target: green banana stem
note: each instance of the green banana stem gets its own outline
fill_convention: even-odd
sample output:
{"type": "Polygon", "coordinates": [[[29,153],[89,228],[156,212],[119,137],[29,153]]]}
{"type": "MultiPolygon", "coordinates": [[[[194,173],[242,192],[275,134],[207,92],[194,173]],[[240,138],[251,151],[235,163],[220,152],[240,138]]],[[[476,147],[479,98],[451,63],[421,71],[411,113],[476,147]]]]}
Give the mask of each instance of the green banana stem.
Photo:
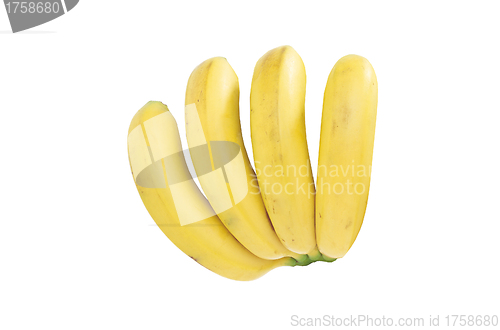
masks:
{"type": "Polygon", "coordinates": [[[336,260],[336,258],[331,258],[322,254],[321,253],[318,249],[317,246],[314,250],[307,254],[310,260],[311,258],[312,262],[320,261],[327,262],[332,262],[336,260]]]}
{"type": "Polygon", "coordinates": [[[316,262],[308,257],[306,258],[300,262],[297,262],[297,266],[306,266],[314,262],[316,262]]]}

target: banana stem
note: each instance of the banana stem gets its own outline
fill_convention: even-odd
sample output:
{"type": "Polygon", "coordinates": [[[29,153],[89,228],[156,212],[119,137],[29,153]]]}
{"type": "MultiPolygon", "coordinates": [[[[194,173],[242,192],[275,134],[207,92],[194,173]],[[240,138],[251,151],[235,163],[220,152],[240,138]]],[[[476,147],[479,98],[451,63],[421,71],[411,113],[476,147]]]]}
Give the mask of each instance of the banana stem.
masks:
{"type": "Polygon", "coordinates": [[[297,265],[310,264],[310,258],[305,254],[297,254],[292,252],[290,255],[290,257],[291,257],[297,261],[297,265]]]}
{"type": "Polygon", "coordinates": [[[319,261],[322,259],[322,255],[316,246],[312,251],[308,253],[308,257],[314,262],[319,261]]]}
{"type": "Polygon", "coordinates": [[[326,262],[330,262],[330,263],[335,261],[336,260],[338,259],[336,258],[332,258],[325,256],[327,255],[322,254],[322,260],[320,260],[326,262]]]}
{"type": "Polygon", "coordinates": [[[315,249],[308,253],[308,257],[312,260],[312,262],[320,261],[327,262],[332,262],[336,260],[336,258],[331,258],[322,254],[321,253],[316,246],[315,249]]]}
{"type": "Polygon", "coordinates": [[[302,262],[298,262],[297,265],[298,266],[306,266],[316,261],[311,260],[307,255],[306,255],[307,258],[302,262]]]}

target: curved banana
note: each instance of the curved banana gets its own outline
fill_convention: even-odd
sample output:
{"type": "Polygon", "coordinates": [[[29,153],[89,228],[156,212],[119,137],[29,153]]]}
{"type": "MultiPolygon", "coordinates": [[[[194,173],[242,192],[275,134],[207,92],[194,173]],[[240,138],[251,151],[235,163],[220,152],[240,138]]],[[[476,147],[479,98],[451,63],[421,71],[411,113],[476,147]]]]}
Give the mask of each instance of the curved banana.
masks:
{"type": "Polygon", "coordinates": [[[353,244],[358,234],[362,224],[366,208],[368,197],[374,140],[378,90],[376,75],[370,63],[365,58],[355,55],[349,55],[340,59],[333,68],[329,76],[325,91],[321,129],[318,169],[316,204],[316,233],[319,249],[321,253],[331,258],[340,258],[344,256],[353,244]]]}
{"type": "Polygon", "coordinates": [[[293,258],[284,258],[276,260],[265,260],[257,257],[240,244],[222,224],[192,179],[184,159],[179,134],[175,120],[166,106],[159,102],[148,102],[134,117],[129,128],[128,143],[129,159],[137,189],[146,208],[163,233],[181,250],[203,266],[220,275],[235,280],[252,280],[277,267],[286,265],[293,266],[297,263],[293,258]]]}
{"type": "Polygon", "coordinates": [[[257,256],[266,259],[275,259],[290,256],[303,263],[308,257],[294,253],[286,249],[279,240],[271,224],[264,206],[256,178],[245,148],[242,136],[239,113],[239,84],[237,76],[225,58],[215,57],[205,61],[195,68],[188,81],[186,92],[186,127],[187,139],[192,160],[201,185],[208,199],[221,220],[240,243],[257,256]]]}
{"type": "Polygon", "coordinates": [[[254,72],[251,89],[251,133],[254,157],[258,181],[266,208],[278,236],[289,250],[297,253],[306,254],[314,250],[316,245],[314,223],[315,188],[311,170],[305,131],[305,96],[306,76],[303,61],[291,46],[282,46],[269,51],[257,62],[254,72]]]}

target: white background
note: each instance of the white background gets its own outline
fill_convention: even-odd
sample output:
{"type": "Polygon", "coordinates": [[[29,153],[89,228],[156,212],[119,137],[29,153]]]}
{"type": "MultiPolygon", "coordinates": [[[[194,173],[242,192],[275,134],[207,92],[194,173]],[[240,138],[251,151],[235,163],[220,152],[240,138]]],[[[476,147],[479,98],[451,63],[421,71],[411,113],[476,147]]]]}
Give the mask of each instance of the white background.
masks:
{"type": "Polygon", "coordinates": [[[0,88],[2,173],[0,239],[0,329],[285,329],[291,327],[291,316],[314,317],[368,314],[372,317],[423,317],[428,324],[429,315],[441,315],[442,326],[445,314],[499,314],[499,172],[500,66],[498,2],[403,2],[251,1],[82,1],[68,14],[26,32],[12,35],[5,11],[0,7],[0,88]],[[303,58],[307,73],[306,123],[312,166],[317,166],[323,92],[330,69],[341,56],[353,53],[366,57],[375,68],[380,88],[371,191],[364,225],[356,242],[346,257],[332,264],[316,263],[307,267],[279,268],[252,282],[236,282],[213,274],[183,254],[164,236],[147,213],[134,186],[128,162],[126,140],[129,122],[137,110],[150,100],[159,100],[168,105],[178,122],[186,147],[183,112],[185,87],[190,73],[200,62],[214,56],[225,56],[239,76],[241,92],[241,119],[248,152],[252,153],[249,131],[249,93],[254,64],[268,50],[289,43],[303,58]]]}

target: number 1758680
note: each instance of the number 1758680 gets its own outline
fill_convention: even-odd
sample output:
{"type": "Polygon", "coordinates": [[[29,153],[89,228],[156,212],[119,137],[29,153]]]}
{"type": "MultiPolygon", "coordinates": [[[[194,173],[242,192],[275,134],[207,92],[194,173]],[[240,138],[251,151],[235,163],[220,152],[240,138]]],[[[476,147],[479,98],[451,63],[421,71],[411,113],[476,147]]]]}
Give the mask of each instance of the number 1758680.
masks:
{"type": "Polygon", "coordinates": [[[24,14],[28,13],[32,14],[37,13],[41,14],[42,13],[58,13],[60,10],[60,4],[55,1],[53,2],[7,2],[5,5],[9,14],[14,13],[20,13],[24,14]]]}

